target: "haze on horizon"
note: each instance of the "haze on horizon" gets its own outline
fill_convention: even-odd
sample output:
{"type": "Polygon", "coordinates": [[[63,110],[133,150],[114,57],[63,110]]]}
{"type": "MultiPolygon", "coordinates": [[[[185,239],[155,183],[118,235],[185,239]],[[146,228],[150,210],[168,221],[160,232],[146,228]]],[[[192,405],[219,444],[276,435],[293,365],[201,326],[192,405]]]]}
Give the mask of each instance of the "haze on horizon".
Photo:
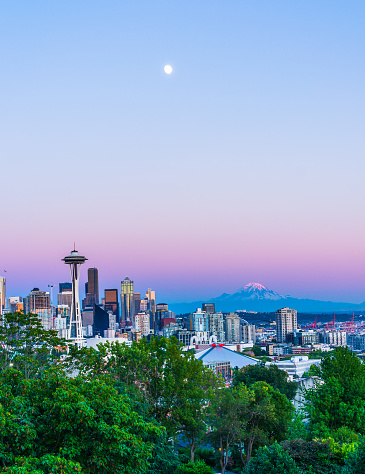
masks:
{"type": "Polygon", "coordinates": [[[75,246],[89,259],[87,265],[99,268],[100,286],[118,288],[126,274],[135,281],[136,290],[156,289],[159,301],[193,301],[232,292],[254,280],[281,294],[327,300],[360,302],[365,300],[365,221],[363,217],[364,190],[365,32],[363,27],[364,1],[253,2],[236,0],[229,2],[105,1],[21,1],[2,3],[0,19],[1,116],[0,121],[1,189],[0,275],[5,268],[9,295],[26,294],[35,286],[46,289],[48,284],[69,280],[68,270],[61,260],[75,246]],[[162,68],[171,63],[173,74],[165,75],[162,68]]]}

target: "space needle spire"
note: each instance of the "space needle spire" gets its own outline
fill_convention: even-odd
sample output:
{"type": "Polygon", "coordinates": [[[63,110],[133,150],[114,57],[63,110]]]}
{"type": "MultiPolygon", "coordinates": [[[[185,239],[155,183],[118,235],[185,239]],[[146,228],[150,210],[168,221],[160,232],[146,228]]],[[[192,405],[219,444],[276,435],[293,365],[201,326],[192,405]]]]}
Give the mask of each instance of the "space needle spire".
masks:
{"type": "Polygon", "coordinates": [[[81,264],[82,264],[88,259],[85,257],[80,255],[74,245],[74,248],[69,255],[62,259],[65,263],[69,265],[72,284],[72,299],[70,321],[67,333],[68,339],[74,342],[78,347],[82,347],[84,343],[80,306],[79,291],[79,281],[81,264]]]}

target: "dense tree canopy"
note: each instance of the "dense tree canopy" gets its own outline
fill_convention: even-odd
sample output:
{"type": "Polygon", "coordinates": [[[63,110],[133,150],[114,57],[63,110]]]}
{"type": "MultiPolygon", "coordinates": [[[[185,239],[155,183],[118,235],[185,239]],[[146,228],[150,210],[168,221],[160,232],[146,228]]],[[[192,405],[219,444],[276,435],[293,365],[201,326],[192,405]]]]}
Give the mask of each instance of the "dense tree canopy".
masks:
{"type": "Polygon", "coordinates": [[[288,380],[288,376],[286,372],[280,369],[275,365],[273,364],[268,367],[262,364],[256,364],[247,366],[240,370],[236,370],[234,375],[233,384],[235,386],[242,383],[249,387],[256,382],[261,381],[268,383],[274,388],[278,390],[283,394],[287,396],[289,400],[294,398],[297,388],[297,384],[288,380]]]}

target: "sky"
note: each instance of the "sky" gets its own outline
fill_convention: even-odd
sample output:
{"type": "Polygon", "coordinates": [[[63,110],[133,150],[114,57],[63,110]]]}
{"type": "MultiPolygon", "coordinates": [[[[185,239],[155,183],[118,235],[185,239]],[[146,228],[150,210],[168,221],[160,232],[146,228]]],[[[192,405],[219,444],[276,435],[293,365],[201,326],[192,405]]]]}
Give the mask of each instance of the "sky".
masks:
{"type": "Polygon", "coordinates": [[[134,282],[137,292],[153,288],[161,302],[193,301],[235,291],[250,281],[259,282],[281,294],[337,301],[365,301],[365,221],[364,217],[365,133],[365,38],[363,1],[291,1],[207,0],[165,1],[21,0],[0,3],[0,274],[6,272],[8,295],[26,295],[34,286],[46,290],[48,284],[69,280],[68,269],[61,260],[74,246],[89,259],[80,278],[85,281],[87,266],[98,267],[101,288],[120,288],[120,282],[127,274],[134,282]],[[171,76],[162,71],[167,63],[174,67],[171,76]]]}

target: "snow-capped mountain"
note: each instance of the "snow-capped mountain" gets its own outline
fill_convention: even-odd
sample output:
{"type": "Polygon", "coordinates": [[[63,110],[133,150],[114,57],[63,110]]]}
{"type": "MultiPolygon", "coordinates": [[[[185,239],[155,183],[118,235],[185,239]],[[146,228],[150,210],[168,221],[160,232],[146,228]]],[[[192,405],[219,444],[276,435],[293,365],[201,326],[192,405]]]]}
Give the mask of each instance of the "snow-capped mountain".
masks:
{"type": "MultiPolygon", "coordinates": [[[[234,293],[230,294],[224,293],[220,296],[203,302],[210,302],[215,303],[216,311],[229,312],[234,312],[238,310],[242,310],[262,312],[271,312],[286,306],[295,309],[300,312],[317,312],[324,313],[329,312],[354,311],[365,310],[365,302],[360,304],[324,301],[298,298],[288,296],[284,296],[274,291],[267,288],[261,284],[252,282],[247,284],[234,293]]],[[[171,309],[178,314],[191,312],[202,306],[203,301],[197,301],[190,303],[170,304],[171,309]]]]}
{"type": "Polygon", "coordinates": [[[251,283],[253,282],[247,284],[232,295],[229,296],[234,297],[240,297],[238,298],[257,300],[261,299],[278,300],[287,298],[274,291],[267,288],[259,283],[251,283]]]}

